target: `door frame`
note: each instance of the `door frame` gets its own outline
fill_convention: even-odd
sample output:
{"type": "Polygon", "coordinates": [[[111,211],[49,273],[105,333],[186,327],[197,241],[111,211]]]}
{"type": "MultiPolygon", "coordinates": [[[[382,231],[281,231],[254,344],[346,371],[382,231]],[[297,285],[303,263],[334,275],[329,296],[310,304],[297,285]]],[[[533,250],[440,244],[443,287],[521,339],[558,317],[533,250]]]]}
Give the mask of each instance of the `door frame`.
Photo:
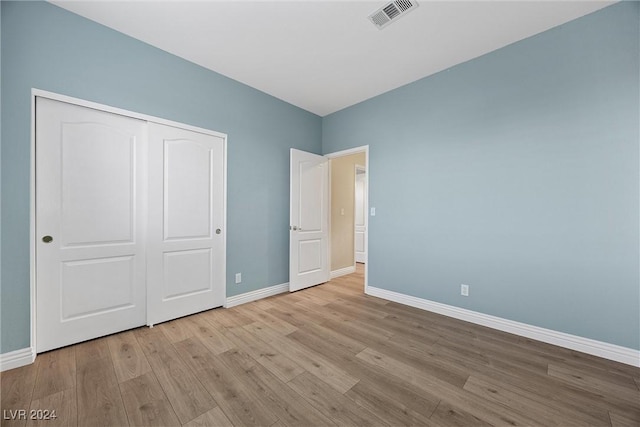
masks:
{"type": "MultiPolygon", "coordinates": [[[[188,130],[218,137],[223,138],[223,216],[222,221],[223,237],[223,249],[222,275],[224,279],[224,306],[226,306],[227,293],[226,278],[227,234],[227,134],[206,129],[145,114],[64,95],[35,88],[31,89],[31,122],[30,127],[31,131],[30,164],[30,229],[29,233],[30,247],[30,336],[30,362],[34,363],[36,356],[36,323],[37,319],[36,288],[37,277],[36,268],[36,176],[36,97],[45,98],[110,113],[188,130]]],[[[144,226],[147,227],[148,217],[144,216],[144,226]]]]}
{"type": "MultiPolygon", "coordinates": [[[[365,166],[366,172],[365,183],[366,187],[365,198],[365,243],[366,257],[364,279],[364,294],[368,292],[369,246],[369,200],[370,184],[369,186],[370,174],[369,145],[365,145],[356,147],[326,154],[324,156],[328,158],[329,160],[350,155],[365,152],[365,166]]],[[[331,202],[332,198],[331,193],[331,172],[329,178],[329,212],[331,212],[331,202]]],[[[329,235],[329,259],[331,259],[331,240],[329,235]]],[[[331,230],[331,215],[329,215],[329,230],[331,230]]],[[[354,241],[355,239],[355,231],[354,233],[354,241]]]]}

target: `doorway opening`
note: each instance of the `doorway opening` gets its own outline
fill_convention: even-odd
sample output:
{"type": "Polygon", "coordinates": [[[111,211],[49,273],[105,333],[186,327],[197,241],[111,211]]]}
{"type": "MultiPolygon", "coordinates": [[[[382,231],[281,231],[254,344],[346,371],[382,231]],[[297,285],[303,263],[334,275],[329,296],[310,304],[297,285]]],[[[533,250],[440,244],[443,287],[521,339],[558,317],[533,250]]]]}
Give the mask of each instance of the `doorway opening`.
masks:
{"type": "Polygon", "coordinates": [[[361,291],[366,293],[368,282],[368,205],[369,183],[369,153],[368,146],[363,146],[328,154],[330,168],[330,213],[329,218],[331,234],[330,243],[330,261],[331,279],[346,275],[350,275],[356,281],[361,284],[361,291]]]}

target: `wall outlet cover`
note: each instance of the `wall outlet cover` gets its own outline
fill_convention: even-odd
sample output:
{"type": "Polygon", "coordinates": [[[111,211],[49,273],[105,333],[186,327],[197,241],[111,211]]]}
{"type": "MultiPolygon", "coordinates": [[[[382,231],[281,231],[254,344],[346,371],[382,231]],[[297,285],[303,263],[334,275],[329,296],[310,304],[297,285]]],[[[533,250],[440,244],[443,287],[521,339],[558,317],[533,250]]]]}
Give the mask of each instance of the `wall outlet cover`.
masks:
{"type": "Polygon", "coordinates": [[[460,291],[462,296],[469,296],[469,285],[463,284],[461,284],[461,288],[460,291]]]}

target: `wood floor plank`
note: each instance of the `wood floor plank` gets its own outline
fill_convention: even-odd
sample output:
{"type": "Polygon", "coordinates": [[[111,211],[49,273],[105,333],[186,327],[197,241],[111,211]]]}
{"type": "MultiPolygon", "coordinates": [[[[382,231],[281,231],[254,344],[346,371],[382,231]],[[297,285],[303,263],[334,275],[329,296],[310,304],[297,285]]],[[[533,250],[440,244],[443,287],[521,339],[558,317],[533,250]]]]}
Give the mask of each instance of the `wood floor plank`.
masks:
{"type": "Polygon", "coordinates": [[[308,295],[313,296],[317,296],[317,297],[327,301],[336,302],[342,301],[348,294],[342,294],[323,285],[324,286],[316,286],[309,288],[305,291],[308,295]]]}
{"type": "Polygon", "coordinates": [[[345,399],[341,394],[316,377],[308,373],[303,373],[288,383],[296,392],[302,396],[328,418],[333,420],[339,425],[366,426],[378,426],[389,425],[384,421],[377,417],[367,410],[349,399],[345,399]]]}
{"type": "Polygon", "coordinates": [[[105,340],[96,340],[76,345],[77,376],[76,383],[78,422],[78,426],[113,426],[128,425],[128,422],[116,376],[105,340]]]}
{"type": "Polygon", "coordinates": [[[132,331],[128,331],[107,337],[107,342],[113,363],[118,382],[123,382],[139,376],[151,371],[151,368],[146,359],[143,352],[132,331]]]}
{"type": "Polygon", "coordinates": [[[30,411],[30,415],[35,415],[27,420],[27,427],[37,427],[41,426],[54,427],[62,426],[69,427],[78,425],[77,418],[77,404],[76,389],[72,388],[49,395],[39,399],[35,399],[31,402],[30,411]]]}
{"type": "Polygon", "coordinates": [[[545,371],[549,363],[563,364],[564,360],[560,355],[542,352],[534,348],[526,347],[525,349],[522,345],[514,343],[508,343],[492,337],[481,336],[473,340],[473,344],[479,347],[486,349],[493,354],[499,355],[503,358],[507,358],[515,363],[517,362],[524,366],[527,366],[529,370],[534,369],[540,369],[545,371]]]}
{"type": "Polygon", "coordinates": [[[320,319],[316,318],[308,312],[302,311],[297,311],[291,310],[286,307],[279,306],[276,308],[268,308],[267,312],[280,319],[298,328],[302,327],[309,324],[316,324],[320,323],[325,319],[320,319]]]}
{"type": "Polygon", "coordinates": [[[295,333],[298,336],[313,337],[317,339],[329,341],[334,345],[354,355],[366,348],[365,344],[340,333],[339,331],[322,325],[314,324],[309,324],[302,327],[303,331],[297,331],[287,336],[292,337],[295,333]]]}
{"type": "Polygon", "coordinates": [[[416,369],[435,378],[439,379],[457,387],[463,387],[469,376],[469,372],[466,370],[449,362],[433,357],[431,353],[426,351],[421,354],[407,347],[399,346],[392,342],[388,341],[369,347],[398,361],[416,369]]]}
{"type": "Polygon", "coordinates": [[[585,364],[581,362],[576,362],[574,359],[561,361],[560,365],[565,367],[578,374],[586,371],[588,374],[594,381],[607,383],[613,385],[629,389],[633,392],[637,392],[640,390],[634,378],[627,374],[621,373],[617,370],[611,371],[607,370],[608,365],[601,363],[598,367],[593,364],[585,364]]]}
{"type": "Polygon", "coordinates": [[[243,315],[234,308],[228,308],[230,309],[221,308],[217,308],[200,313],[199,316],[207,320],[214,328],[227,327],[231,327],[242,326],[254,322],[254,320],[243,315]]]}
{"type": "Polygon", "coordinates": [[[458,407],[467,412],[471,413],[489,423],[502,425],[506,424],[517,425],[540,426],[544,425],[535,420],[504,406],[490,402],[446,382],[430,376],[412,367],[397,361],[383,354],[367,348],[356,356],[366,362],[385,370],[390,375],[394,375],[425,390],[436,394],[443,400],[458,407]]]}
{"type": "Polygon", "coordinates": [[[514,349],[513,347],[501,346],[494,343],[484,341],[481,339],[462,339],[456,336],[445,336],[438,342],[451,348],[460,348],[466,351],[473,351],[477,354],[492,360],[520,368],[533,374],[546,375],[548,367],[549,361],[540,358],[533,354],[527,358],[527,353],[521,349],[514,349]]]}
{"type": "Polygon", "coordinates": [[[197,377],[185,364],[175,349],[167,340],[164,334],[156,328],[140,328],[135,331],[135,335],[142,348],[144,353],[173,409],[181,423],[186,423],[217,406],[215,401],[199,381],[197,377]]]}
{"type": "Polygon", "coordinates": [[[440,337],[456,337],[462,341],[466,341],[477,338],[479,328],[483,330],[487,329],[471,323],[462,321],[438,314],[393,302],[389,302],[384,309],[399,322],[413,323],[425,325],[429,325],[429,329],[440,337]]]}
{"type": "Polygon", "coordinates": [[[377,323],[377,324],[386,329],[394,332],[394,337],[401,339],[405,337],[414,340],[430,343],[434,343],[442,337],[433,330],[430,324],[426,323],[402,320],[397,315],[389,315],[377,323]]]}
{"type": "Polygon", "coordinates": [[[324,307],[323,305],[311,298],[301,298],[297,301],[284,301],[285,306],[286,305],[290,304],[294,305],[300,309],[303,310],[322,311],[324,307]]]}
{"type": "Polygon", "coordinates": [[[555,364],[549,364],[548,373],[550,376],[561,379],[566,382],[582,389],[598,393],[605,393],[613,396],[617,399],[632,404],[637,404],[640,400],[640,391],[616,384],[612,382],[605,381],[600,378],[592,376],[588,372],[578,371],[569,367],[555,364]]]}
{"type": "Polygon", "coordinates": [[[251,355],[254,359],[282,381],[285,383],[305,371],[302,367],[285,356],[278,350],[274,347],[259,339],[258,339],[245,329],[241,327],[227,329],[227,336],[238,348],[251,355]]]}
{"type": "Polygon", "coordinates": [[[274,296],[261,299],[253,302],[258,309],[265,311],[271,308],[278,308],[279,306],[279,299],[284,295],[277,295],[279,296],[274,296]]]}
{"type": "Polygon", "coordinates": [[[345,324],[382,338],[389,338],[395,335],[395,332],[388,329],[377,321],[381,320],[374,316],[369,319],[365,319],[351,313],[351,315],[348,310],[334,310],[330,307],[322,311],[312,309],[316,315],[318,315],[327,322],[331,321],[345,324]]]}
{"type": "Polygon", "coordinates": [[[163,332],[169,342],[173,343],[178,342],[193,336],[194,332],[193,328],[190,328],[189,322],[184,318],[180,318],[174,320],[155,325],[155,328],[163,332]]]}
{"type": "Polygon", "coordinates": [[[536,399],[549,405],[556,405],[562,409],[563,415],[572,419],[583,419],[585,425],[602,425],[607,423],[609,418],[607,409],[602,408],[597,397],[593,397],[548,376],[529,372],[517,366],[485,359],[479,358],[472,352],[466,354],[462,349],[452,350],[437,344],[435,350],[434,355],[452,363],[464,367],[474,374],[496,379],[503,387],[516,387],[530,394],[536,399]]]}
{"type": "MultiPolygon", "coordinates": [[[[555,356],[554,359],[558,359],[558,363],[574,366],[577,369],[593,370],[604,371],[614,375],[619,375],[637,378],[640,373],[638,368],[618,362],[588,354],[546,343],[523,337],[516,336],[518,342],[521,347],[529,349],[555,356]]],[[[493,331],[495,340],[505,336],[498,331],[493,331]]]]}
{"type": "Polygon", "coordinates": [[[283,304],[283,311],[292,313],[296,316],[305,315],[315,321],[316,323],[323,324],[331,322],[335,325],[343,325],[355,329],[375,340],[383,338],[389,338],[395,334],[393,332],[377,326],[371,322],[364,322],[359,319],[337,311],[317,305],[309,304],[305,307],[295,304],[291,305],[287,304],[283,304]]]}
{"type": "Polygon", "coordinates": [[[349,277],[344,276],[330,281],[323,285],[322,288],[329,289],[333,292],[341,296],[359,296],[363,294],[364,290],[363,281],[364,283],[364,278],[359,276],[358,274],[354,274],[349,277]],[[355,279],[351,280],[353,276],[355,279]]]}
{"type": "Polygon", "coordinates": [[[308,301],[314,303],[314,304],[323,306],[333,302],[334,298],[325,298],[322,296],[317,294],[315,295],[309,292],[309,289],[305,290],[301,290],[294,293],[300,298],[300,302],[308,301]]]}
{"type": "Polygon", "coordinates": [[[234,349],[220,356],[237,376],[241,376],[251,384],[251,388],[255,390],[263,402],[283,424],[291,427],[304,426],[324,426],[333,424],[329,419],[311,405],[302,397],[258,364],[247,354],[234,349]]]}
{"type": "Polygon", "coordinates": [[[640,416],[636,415],[637,416],[629,416],[620,414],[614,411],[610,411],[610,421],[612,427],[637,427],[640,423],[640,416]]]}
{"type": "MultiPolygon", "coordinates": [[[[345,293],[339,295],[339,300],[345,300],[352,303],[365,307],[370,307],[381,310],[388,314],[388,312],[385,308],[390,301],[384,299],[368,295],[363,294],[363,290],[358,290],[360,291],[345,293]]],[[[339,292],[340,287],[332,288],[328,286],[323,286],[322,289],[329,293],[334,293],[339,292]]]]}
{"type": "Polygon", "coordinates": [[[220,354],[233,348],[234,348],[235,344],[225,336],[224,331],[226,328],[218,326],[219,327],[214,327],[206,318],[200,315],[193,315],[188,320],[194,331],[193,336],[197,336],[200,340],[209,350],[215,354],[220,354]]]}
{"type": "Polygon", "coordinates": [[[33,399],[37,399],[62,391],[76,387],[75,379],[76,375],[76,365],[75,350],[74,346],[69,346],[64,348],[49,352],[39,355],[38,372],[35,387],[33,391],[33,399]]]}
{"type": "Polygon", "coordinates": [[[80,363],[94,359],[110,359],[111,355],[107,342],[107,338],[101,338],[83,342],[75,345],[75,356],[77,363],[80,363]]]}
{"type": "Polygon", "coordinates": [[[378,417],[393,426],[427,426],[431,424],[429,417],[422,414],[405,405],[403,399],[397,400],[393,398],[387,393],[385,389],[381,389],[378,384],[362,379],[345,394],[346,396],[378,417]]]}
{"type": "Polygon", "coordinates": [[[39,363],[42,362],[42,358],[37,358],[33,364],[10,370],[0,373],[0,409],[2,413],[2,425],[8,427],[24,426],[27,422],[11,414],[17,414],[19,410],[28,410],[31,402],[37,377],[39,363]]]}
{"type": "Polygon", "coordinates": [[[183,359],[199,377],[209,393],[214,397],[217,403],[234,425],[251,425],[262,426],[274,424],[278,419],[261,401],[255,391],[246,385],[242,378],[235,375],[218,355],[214,355],[201,343],[196,336],[175,344],[177,351],[181,354],[183,359]]]}
{"type": "Polygon", "coordinates": [[[120,388],[128,417],[130,426],[175,426],[179,424],[178,418],[175,414],[171,405],[158,381],[152,372],[148,372],[121,383],[120,388]]]}
{"type": "Polygon", "coordinates": [[[262,322],[274,330],[284,335],[297,331],[297,327],[274,316],[267,312],[258,309],[253,306],[253,304],[246,304],[237,308],[238,312],[256,321],[262,322]]]}
{"type": "Polygon", "coordinates": [[[387,340],[380,340],[369,345],[370,348],[380,352],[435,377],[448,382],[453,385],[461,387],[465,384],[469,375],[469,371],[457,365],[441,359],[435,356],[430,341],[421,342],[404,337],[399,337],[394,336],[387,340]]]}
{"type": "Polygon", "coordinates": [[[345,394],[353,396],[355,401],[364,388],[369,395],[359,397],[367,401],[378,399],[386,402],[386,407],[407,408],[398,410],[405,412],[408,417],[428,419],[439,402],[439,398],[428,393],[421,389],[400,380],[393,376],[385,375],[384,372],[363,362],[348,350],[328,340],[319,339],[313,336],[298,335],[294,334],[289,334],[288,338],[295,340],[306,346],[311,350],[321,355],[333,363],[360,380],[357,384],[345,394]],[[357,387],[361,382],[367,382],[364,387],[357,387]],[[418,415],[410,415],[413,411],[418,415]],[[353,389],[355,394],[350,394],[353,389]]]}
{"type": "Polygon", "coordinates": [[[353,377],[324,358],[292,340],[282,336],[268,327],[257,322],[243,326],[257,337],[274,345],[283,352],[283,354],[295,362],[309,372],[333,387],[339,392],[344,393],[359,381],[353,377]]]}
{"type": "Polygon", "coordinates": [[[233,427],[233,423],[229,419],[223,412],[220,407],[216,407],[184,425],[184,427],[233,427]]]}
{"type": "Polygon", "coordinates": [[[326,307],[341,312],[364,321],[382,319],[388,316],[390,314],[382,308],[371,306],[364,306],[361,304],[356,304],[346,299],[336,302],[332,302],[326,307]]]}
{"type": "MultiPolygon", "coordinates": [[[[508,387],[491,380],[491,378],[471,375],[464,386],[464,389],[486,399],[506,406],[523,414],[532,413],[537,413],[537,421],[541,422],[545,425],[550,426],[558,425],[565,426],[574,426],[578,427],[586,424],[585,419],[570,417],[566,417],[567,413],[560,408],[553,407],[549,401],[541,402],[535,395],[524,390],[513,387],[508,387]]],[[[593,422],[593,418],[588,420],[593,422]]],[[[573,414],[576,416],[580,414],[573,414]]]]}
{"type": "Polygon", "coordinates": [[[430,423],[435,426],[442,427],[466,427],[470,426],[479,427],[488,427],[492,425],[475,416],[456,407],[448,402],[442,401],[436,409],[430,419],[430,423]]]}

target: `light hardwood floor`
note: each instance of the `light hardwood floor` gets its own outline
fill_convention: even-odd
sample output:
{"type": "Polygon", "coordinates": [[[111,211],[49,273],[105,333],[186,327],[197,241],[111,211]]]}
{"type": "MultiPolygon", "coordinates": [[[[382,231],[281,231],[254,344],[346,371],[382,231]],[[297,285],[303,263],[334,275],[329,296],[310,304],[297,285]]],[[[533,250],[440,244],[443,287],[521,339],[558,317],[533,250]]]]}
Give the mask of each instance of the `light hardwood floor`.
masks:
{"type": "Polygon", "coordinates": [[[640,426],[640,369],[541,343],[364,295],[362,267],[355,273],[294,294],[284,294],[230,309],[217,309],[151,327],[144,327],[38,355],[34,364],[0,374],[2,426],[96,426],[100,425],[215,426],[301,426],[324,425],[357,426],[399,426],[410,425],[443,426],[478,425],[575,426],[640,426]],[[46,421],[7,419],[19,409],[30,410],[56,410],[57,419],[46,421]]]}

